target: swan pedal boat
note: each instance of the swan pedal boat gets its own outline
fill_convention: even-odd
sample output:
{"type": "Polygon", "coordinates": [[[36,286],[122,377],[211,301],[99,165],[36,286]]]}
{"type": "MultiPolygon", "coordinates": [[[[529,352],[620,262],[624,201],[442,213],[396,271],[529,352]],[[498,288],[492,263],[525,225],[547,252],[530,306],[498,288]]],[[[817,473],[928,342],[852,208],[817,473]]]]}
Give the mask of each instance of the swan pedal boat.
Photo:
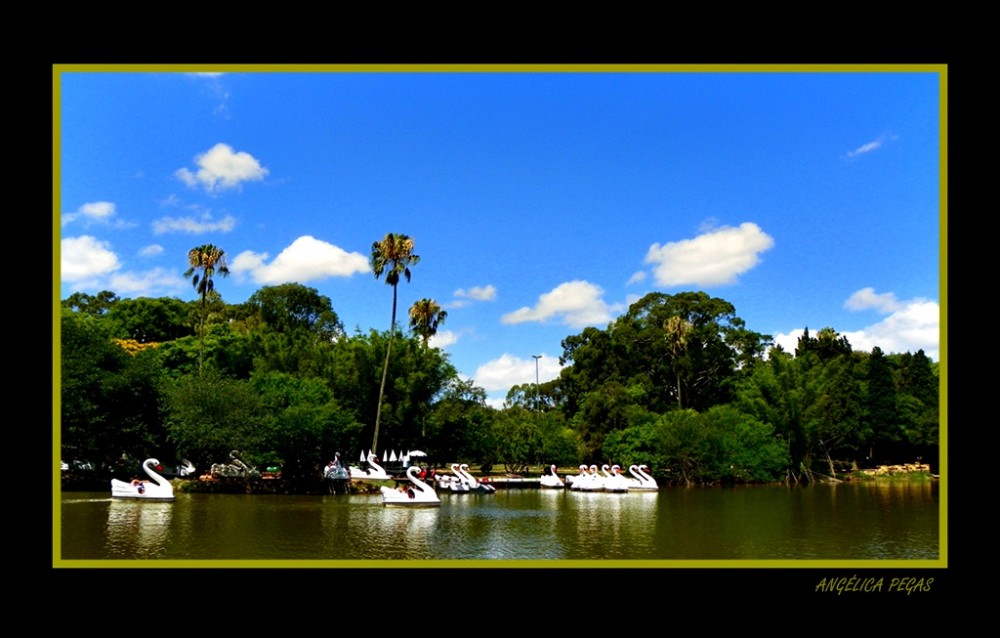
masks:
{"type": "Polygon", "coordinates": [[[405,491],[381,485],[380,489],[384,505],[388,507],[435,507],[441,505],[441,501],[434,489],[417,477],[421,469],[417,466],[412,466],[407,469],[406,475],[411,484],[405,491]]]}
{"type": "Polygon", "coordinates": [[[352,480],[392,480],[393,476],[389,475],[383,467],[379,466],[377,456],[371,453],[368,456],[368,463],[372,468],[366,471],[354,466],[349,466],[349,475],[352,480]]]}
{"type": "Polygon", "coordinates": [[[135,480],[129,482],[116,479],[111,479],[112,498],[122,499],[165,501],[171,501],[175,499],[172,485],[151,468],[161,465],[156,458],[150,458],[143,461],[142,468],[149,477],[151,481],[135,480]]]}

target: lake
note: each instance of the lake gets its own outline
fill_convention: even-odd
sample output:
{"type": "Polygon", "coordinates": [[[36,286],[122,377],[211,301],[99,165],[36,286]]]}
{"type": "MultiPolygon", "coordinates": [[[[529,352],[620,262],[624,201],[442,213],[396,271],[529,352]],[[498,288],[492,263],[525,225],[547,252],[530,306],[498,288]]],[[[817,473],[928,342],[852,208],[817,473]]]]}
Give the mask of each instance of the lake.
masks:
{"type": "Polygon", "coordinates": [[[152,566],[298,566],[300,560],[318,565],[497,566],[496,560],[531,566],[601,565],[779,566],[807,561],[848,561],[856,565],[940,566],[942,527],[938,480],[827,484],[806,486],[755,486],[724,488],[663,488],[659,492],[601,493],[535,489],[503,489],[494,494],[441,494],[442,506],[428,509],[385,508],[379,495],[286,496],[282,495],[178,494],[175,501],[166,503],[112,500],[109,492],[69,492],[56,494],[54,560],[56,566],[114,566],[137,560],[152,566]]]}

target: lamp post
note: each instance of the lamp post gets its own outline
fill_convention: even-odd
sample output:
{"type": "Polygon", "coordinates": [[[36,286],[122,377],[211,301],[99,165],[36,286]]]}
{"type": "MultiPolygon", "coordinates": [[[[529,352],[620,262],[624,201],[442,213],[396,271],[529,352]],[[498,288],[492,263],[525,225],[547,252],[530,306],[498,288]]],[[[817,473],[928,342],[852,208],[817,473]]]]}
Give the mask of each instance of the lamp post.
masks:
{"type": "Polygon", "coordinates": [[[538,361],[542,355],[532,355],[535,360],[536,374],[536,413],[540,413],[539,406],[539,401],[540,397],[539,388],[539,374],[538,361]]]}

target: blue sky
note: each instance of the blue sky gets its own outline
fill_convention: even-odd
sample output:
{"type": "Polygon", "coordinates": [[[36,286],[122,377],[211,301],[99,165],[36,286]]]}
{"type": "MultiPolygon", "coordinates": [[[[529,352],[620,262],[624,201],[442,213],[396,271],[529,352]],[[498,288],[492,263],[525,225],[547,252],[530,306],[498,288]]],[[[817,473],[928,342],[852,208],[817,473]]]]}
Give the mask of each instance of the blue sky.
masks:
{"type": "Polygon", "coordinates": [[[297,281],[328,296],[348,332],[388,329],[392,289],[367,266],[371,244],[389,232],[411,235],[421,260],[399,289],[399,320],[415,300],[431,297],[449,312],[436,340],[464,378],[472,378],[498,406],[511,385],[534,382],[536,371],[543,382],[559,375],[560,341],[588,326],[605,327],[645,293],[701,290],[731,302],[749,327],[792,349],[801,330],[829,326],[846,336],[855,350],[923,351],[939,359],[941,285],[941,69],[936,67],[807,68],[765,72],[762,68],[606,67],[397,67],[346,71],[336,67],[219,68],[219,73],[152,67],[64,67],[58,70],[55,203],[59,224],[59,297],[111,289],[121,297],[197,297],[184,276],[188,249],[208,242],[224,248],[232,275],[215,283],[225,302],[240,303],[263,286],[297,281]]]}

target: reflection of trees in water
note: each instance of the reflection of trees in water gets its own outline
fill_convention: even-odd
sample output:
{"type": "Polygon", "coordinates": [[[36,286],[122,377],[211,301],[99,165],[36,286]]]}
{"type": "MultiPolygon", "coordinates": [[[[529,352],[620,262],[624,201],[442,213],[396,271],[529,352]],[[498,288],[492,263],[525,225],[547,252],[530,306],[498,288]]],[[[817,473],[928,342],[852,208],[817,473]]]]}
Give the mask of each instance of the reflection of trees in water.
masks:
{"type": "Polygon", "coordinates": [[[170,530],[173,507],[174,503],[166,502],[111,500],[108,511],[108,542],[107,547],[110,558],[156,558],[163,555],[170,530]]]}

